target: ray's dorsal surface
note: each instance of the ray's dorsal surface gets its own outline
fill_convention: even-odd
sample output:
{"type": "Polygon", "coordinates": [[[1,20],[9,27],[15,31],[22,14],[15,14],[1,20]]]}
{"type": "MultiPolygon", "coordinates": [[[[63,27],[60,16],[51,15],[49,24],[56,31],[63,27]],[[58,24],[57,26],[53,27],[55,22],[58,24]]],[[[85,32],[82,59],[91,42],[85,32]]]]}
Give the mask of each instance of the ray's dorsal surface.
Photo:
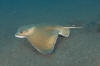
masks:
{"type": "Polygon", "coordinates": [[[56,26],[45,26],[41,25],[43,26],[39,25],[41,26],[27,25],[29,26],[26,26],[19,28],[17,33],[14,35],[19,38],[24,38],[28,39],[28,40],[40,53],[45,54],[49,54],[53,52],[55,44],[59,34],[65,37],[69,37],[70,32],[70,28],[78,28],[76,27],[70,27],[56,26]]]}

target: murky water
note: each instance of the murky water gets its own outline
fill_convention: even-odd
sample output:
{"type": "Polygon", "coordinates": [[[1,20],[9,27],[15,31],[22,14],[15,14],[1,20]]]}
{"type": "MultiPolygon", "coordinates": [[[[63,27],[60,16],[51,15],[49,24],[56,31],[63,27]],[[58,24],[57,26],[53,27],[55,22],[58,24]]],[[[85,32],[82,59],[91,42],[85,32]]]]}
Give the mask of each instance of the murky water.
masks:
{"type": "Polygon", "coordinates": [[[82,1],[78,0],[62,0],[58,1],[58,0],[43,1],[37,0],[38,1],[28,0],[0,0],[0,66],[100,66],[100,1],[98,0],[86,0],[82,1]],[[83,26],[83,28],[81,29],[75,29],[71,30],[71,34],[69,38],[65,38],[59,37],[59,39],[57,40],[55,52],[50,56],[45,56],[41,55],[37,52],[35,50],[31,45],[26,39],[21,39],[15,38],[14,34],[16,33],[18,27],[28,24],[51,24],[69,26],[74,25],[79,26],[83,26]]]}

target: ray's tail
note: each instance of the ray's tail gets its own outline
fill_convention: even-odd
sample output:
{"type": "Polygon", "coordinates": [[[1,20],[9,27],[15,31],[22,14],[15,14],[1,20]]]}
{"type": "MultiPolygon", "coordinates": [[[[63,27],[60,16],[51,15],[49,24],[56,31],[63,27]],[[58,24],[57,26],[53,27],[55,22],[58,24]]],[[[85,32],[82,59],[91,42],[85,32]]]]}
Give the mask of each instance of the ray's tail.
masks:
{"type": "Polygon", "coordinates": [[[80,26],[78,27],[72,26],[70,27],[64,27],[61,29],[59,34],[65,37],[69,37],[70,33],[70,29],[76,28],[80,29],[78,28],[84,28],[80,26]]]}
{"type": "Polygon", "coordinates": [[[63,27],[68,29],[75,28],[84,28],[80,26],[78,27],[72,26],[70,27],[63,27]]]}

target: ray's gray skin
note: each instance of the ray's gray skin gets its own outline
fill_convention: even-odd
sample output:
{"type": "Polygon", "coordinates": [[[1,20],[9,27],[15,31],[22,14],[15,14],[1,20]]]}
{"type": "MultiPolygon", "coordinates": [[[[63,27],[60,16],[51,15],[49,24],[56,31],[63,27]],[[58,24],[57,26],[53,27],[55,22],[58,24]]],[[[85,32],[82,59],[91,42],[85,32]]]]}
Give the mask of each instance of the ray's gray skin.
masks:
{"type": "Polygon", "coordinates": [[[16,32],[15,37],[22,38],[26,38],[39,52],[43,54],[49,54],[53,52],[55,44],[59,34],[65,37],[69,37],[70,33],[70,29],[73,28],[81,28],[79,27],[68,27],[58,26],[54,26],[40,25],[26,25],[28,26],[24,26],[18,29],[17,34],[16,32]]]}

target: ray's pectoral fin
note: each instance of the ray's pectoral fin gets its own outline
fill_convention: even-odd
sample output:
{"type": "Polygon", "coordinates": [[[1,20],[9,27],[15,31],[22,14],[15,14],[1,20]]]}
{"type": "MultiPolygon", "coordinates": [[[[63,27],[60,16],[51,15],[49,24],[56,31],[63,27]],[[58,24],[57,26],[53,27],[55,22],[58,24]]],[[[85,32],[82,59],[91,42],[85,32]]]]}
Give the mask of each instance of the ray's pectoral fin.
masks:
{"type": "Polygon", "coordinates": [[[42,40],[41,38],[37,40],[31,40],[32,45],[41,53],[44,54],[51,54],[53,52],[55,45],[58,35],[49,35],[51,36],[46,36],[42,37],[42,40]],[[39,41],[40,40],[42,41],[39,41]]]}
{"type": "MultiPolygon", "coordinates": [[[[45,44],[47,45],[44,45],[42,49],[40,49],[41,53],[45,54],[49,54],[53,53],[56,42],[56,41],[58,37],[57,35],[53,35],[47,38],[48,39],[45,44]]],[[[39,49],[39,48],[38,47],[38,49],[39,49]]]]}
{"type": "Polygon", "coordinates": [[[70,29],[68,28],[65,28],[61,29],[59,34],[65,37],[69,37],[70,33],[70,29]]]}
{"type": "Polygon", "coordinates": [[[55,48],[52,48],[50,49],[45,50],[45,49],[40,50],[40,53],[45,54],[52,54],[54,49],[55,48]]]}

